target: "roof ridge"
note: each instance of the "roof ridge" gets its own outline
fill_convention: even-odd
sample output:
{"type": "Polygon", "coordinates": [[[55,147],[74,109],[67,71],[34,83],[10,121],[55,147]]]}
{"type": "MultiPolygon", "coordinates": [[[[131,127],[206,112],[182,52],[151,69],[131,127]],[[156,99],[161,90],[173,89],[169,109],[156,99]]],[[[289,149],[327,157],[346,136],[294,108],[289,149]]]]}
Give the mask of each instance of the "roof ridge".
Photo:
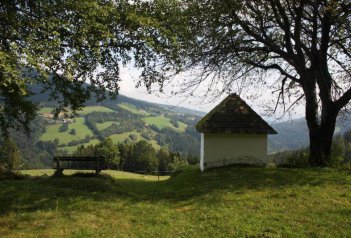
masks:
{"type": "Polygon", "coordinates": [[[238,95],[235,93],[231,93],[207,114],[196,124],[196,128],[198,132],[236,133],[243,133],[276,134],[277,132],[256,112],[238,95]],[[230,100],[236,100],[239,104],[232,103],[227,105],[230,100]],[[222,107],[224,111],[219,111],[222,107]]]}
{"type": "Polygon", "coordinates": [[[199,129],[207,120],[211,119],[212,115],[216,112],[217,112],[218,108],[220,108],[220,106],[225,104],[229,99],[231,95],[235,95],[237,94],[234,93],[230,94],[224,99],[208,113],[203,117],[200,120],[196,125],[197,126],[195,126],[198,131],[199,129]]]}
{"type": "Polygon", "coordinates": [[[239,96],[234,93],[240,101],[246,105],[255,115],[261,119],[263,123],[265,123],[268,127],[272,127],[256,112],[256,111],[252,109],[252,107],[245,102],[247,101],[245,101],[239,96]]]}

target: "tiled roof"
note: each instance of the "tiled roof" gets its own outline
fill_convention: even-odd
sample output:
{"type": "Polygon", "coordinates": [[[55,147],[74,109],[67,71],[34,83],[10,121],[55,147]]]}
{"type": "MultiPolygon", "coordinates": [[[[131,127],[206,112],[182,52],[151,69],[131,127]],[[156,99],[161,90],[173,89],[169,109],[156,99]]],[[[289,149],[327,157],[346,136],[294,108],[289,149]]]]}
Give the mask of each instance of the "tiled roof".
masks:
{"type": "Polygon", "coordinates": [[[233,133],[256,134],[277,134],[277,132],[264,120],[249,106],[238,95],[234,94],[231,94],[223,100],[220,104],[213,109],[198,122],[196,126],[197,131],[203,133],[233,133]]]}

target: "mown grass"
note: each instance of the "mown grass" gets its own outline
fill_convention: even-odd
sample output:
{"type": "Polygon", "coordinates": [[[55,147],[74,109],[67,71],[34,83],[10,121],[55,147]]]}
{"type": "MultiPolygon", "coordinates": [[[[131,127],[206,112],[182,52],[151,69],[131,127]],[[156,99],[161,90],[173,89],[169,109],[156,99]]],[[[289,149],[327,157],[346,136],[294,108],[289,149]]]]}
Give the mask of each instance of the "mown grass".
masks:
{"type": "MultiPolygon", "coordinates": [[[[351,175],[345,172],[326,169],[273,169],[251,168],[229,168],[217,169],[202,173],[196,167],[189,167],[169,179],[158,182],[156,177],[109,171],[110,176],[92,177],[66,176],[62,178],[56,178],[45,176],[22,180],[4,180],[0,182],[0,237],[348,237],[351,233],[351,175]]],[[[40,172],[30,171],[26,173],[38,176],[40,172]]]]}
{"type": "MultiPolygon", "coordinates": [[[[106,175],[112,177],[110,178],[119,179],[133,179],[149,181],[156,181],[160,180],[162,181],[167,179],[171,176],[160,176],[160,177],[152,175],[146,175],[127,172],[111,170],[105,170],[103,171],[102,172],[102,176],[106,175]]],[[[21,174],[34,177],[43,176],[50,176],[54,175],[55,171],[54,169],[43,169],[37,170],[33,169],[35,170],[26,170],[16,171],[21,174]]],[[[67,176],[79,174],[88,175],[93,175],[94,171],[88,170],[64,170],[64,175],[67,176]]]]}

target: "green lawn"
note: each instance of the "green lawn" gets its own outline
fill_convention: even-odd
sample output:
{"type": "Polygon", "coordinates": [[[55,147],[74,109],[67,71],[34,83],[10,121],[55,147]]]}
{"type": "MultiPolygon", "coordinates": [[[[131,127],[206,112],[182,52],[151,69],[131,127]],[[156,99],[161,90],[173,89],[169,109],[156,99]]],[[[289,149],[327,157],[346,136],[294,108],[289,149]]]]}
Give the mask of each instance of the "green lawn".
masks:
{"type": "MultiPolygon", "coordinates": [[[[202,174],[198,168],[190,167],[169,179],[158,182],[156,177],[109,171],[111,178],[66,176],[62,178],[54,178],[46,176],[29,178],[24,180],[1,180],[0,185],[0,237],[349,237],[351,233],[351,174],[327,169],[283,169],[237,168],[214,169],[202,174]]],[[[52,170],[23,172],[39,176],[43,173],[50,174],[52,170]]]]}
{"type": "Polygon", "coordinates": [[[49,125],[46,129],[46,132],[42,135],[40,139],[44,141],[54,140],[55,138],[59,139],[60,143],[61,144],[70,142],[70,141],[83,139],[87,135],[93,136],[93,132],[84,124],[84,120],[86,120],[82,117],[76,117],[78,118],[74,118],[75,122],[69,124],[68,129],[68,130],[64,132],[60,132],[59,129],[62,124],[49,125]],[[71,129],[75,129],[76,131],[76,135],[73,135],[69,134],[69,133],[71,129]]]}
{"type": "Polygon", "coordinates": [[[160,129],[167,128],[165,127],[171,128],[179,132],[184,132],[187,126],[187,125],[179,121],[178,120],[179,128],[174,127],[171,123],[171,119],[163,116],[159,116],[157,117],[146,117],[141,119],[145,121],[145,123],[152,124],[156,126],[160,129]]]}
{"type": "MultiPolygon", "coordinates": [[[[110,170],[105,170],[101,172],[104,175],[108,175],[115,179],[134,179],[150,181],[158,181],[158,177],[153,175],[145,175],[127,172],[110,170]]],[[[24,170],[18,171],[22,174],[31,176],[35,177],[36,176],[52,176],[56,170],[52,169],[41,169],[39,170],[24,170]]],[[[96,171],[84,170],[64,170],[64,175],[72,175],[78,173],[90,174],[95,172],[96,171]]],[[[160,180],[164,180],[169,179],[169,176],[160,176],[160,180]]]]}

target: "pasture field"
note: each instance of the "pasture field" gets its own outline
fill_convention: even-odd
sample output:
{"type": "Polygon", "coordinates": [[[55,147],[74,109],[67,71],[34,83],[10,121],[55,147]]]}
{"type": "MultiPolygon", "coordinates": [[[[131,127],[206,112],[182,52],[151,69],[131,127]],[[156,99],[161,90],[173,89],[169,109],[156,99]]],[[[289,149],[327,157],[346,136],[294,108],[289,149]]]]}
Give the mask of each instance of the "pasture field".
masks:
{"type": "Polygon", "coordinates": [[[74,146],[65,146],[60,148],[67,150],[69,153],[73,153],[77,148],[78,147],[82,145],[84,145],[86,147],[90,145],[95,145],[100,143],[101,142],[97,139],[94,139],[90,140],[90,142],[81,144],[74,146]]]}
{"type": "Polygon", "coordinates": [[[107,121],[109,122],[100,123],[96,123],[96,126],[99,131],[103,130],[107,128],[113,124],[115,124],[119,125],[119,122],[113,121],[107,121]]]}
{"type": "Polygon", "coordinates": [[[175,128],[175,127],[172,128],[179,132],[184,132],[187,127],[188,126],[184,123],[180,121],[178,121],[179,128],[175,128]]]}
{"type": "Polygon", "coordinates": [[[166,128],[166,127],[174,129],[176,131],[180,132],[184,132],[187,126],[187,125],[179,121],[178,120],[179,128],[174,127],[171,123],[171,119],[163,116],[159,116],[157,117],[149,117],[141,118],[146,122],[144,123],[152,124],[156,126],[160,129],[166,128]]]}
{"type": "MultiPolygon", "coordinates": [[[[103,106],[87,106],[82,109],[82,110],[76,112],[81,115],[85,115],[92,112],[115,112],[111,109],[103,106]]],[[[51,107],[44,107],[39,110],[40,115],[41,114],[53,113],[52,112],[53,108],[51,107]]]]}
{"type": "Polygon", "coordinates": [[[42,107],[44,108],[40,108],[39,113],[40,114],[46,114],[50,113],[51,115],[53,108],[49,107],[42,107]]]}
{"type": "Polygon", "coordinates": [[[94,135],[92,131],[85,125],[85,118],[81,117],[76,117],[78,118],[74,118],[74,122],[69,124],[68,127],[68,133],[71,129],[75,129],[76,131],[76,136],[81,139],[85,139],[83,138],[87,135],[92,136],[94,135]]]}
{"type": "Polygon", "coordinates": [[[52,125],[47,126],[46,131],[41,137],[40,140],[45,141],[54,140],[55,138],[59,139],[60,144],[67,143],[74,140],[79,140],[83,139],[87,135],[92,136],[93,132],[84,124],[85,119],[82,117],[76,117],[78,118],[74,118],[75,122],[70,123],[68,126],[68,130],[60,133],[59,128],[60,128],[62,124],[58,124],[52,125]],[[72,130],[70,129],[75,129],[76,131],[76,135],[72,135],[68,133],[72,130]]]}
{"type": "Polygon", "coordinates": [[[23,171],[22,173],[32,175],[23,179],[7,179],[0,181],[0,237],[349,237],[351,233],[351,173],[329,169],[299,169],[229,168],[214,169],[201,173],[197,167],[187,167],[170,177],[161,177],[161,181],[157,181],[157,177],[140,175],[115,171],[107,171],[98,177],[86,175],[72,175],[73,171],[67,171],[67,175],[60,178],[50,177],[52,170],[23,171]]]}
{"type": "Polygon", "coordinates": [[[115,111],[111,109],[103,106],[86,106],[88,107],[84,107],[81,111],[77,111],[77,113],[81,115],[85,115],[92,112],[113,112],[115,111]]]}
{"type": "Polygon", "coordinates": [[[145,140],[149,143],[157,150],[161,148],[161,147],[157,142],[157,141],[153,139],[149,140],[147,140],[140,135],[142,134],[136,131],[130,131],[132,132],[127,132],[119,134],[115,134],[108,137],[111,138],[115,144],[124,142],[125,139],[129,138],[131,140],[129,137],[130,134],[132,134],[136,135],[136,142],[141,140],[145,140]]]}
{"type": "Polygon", "coordinates": [[[135,114],[145,115],[149,114],[148,113],[142,110],[139,110],[135,105],[123,102],[124,103],[119,103],[118,106],[135,114]]]}

